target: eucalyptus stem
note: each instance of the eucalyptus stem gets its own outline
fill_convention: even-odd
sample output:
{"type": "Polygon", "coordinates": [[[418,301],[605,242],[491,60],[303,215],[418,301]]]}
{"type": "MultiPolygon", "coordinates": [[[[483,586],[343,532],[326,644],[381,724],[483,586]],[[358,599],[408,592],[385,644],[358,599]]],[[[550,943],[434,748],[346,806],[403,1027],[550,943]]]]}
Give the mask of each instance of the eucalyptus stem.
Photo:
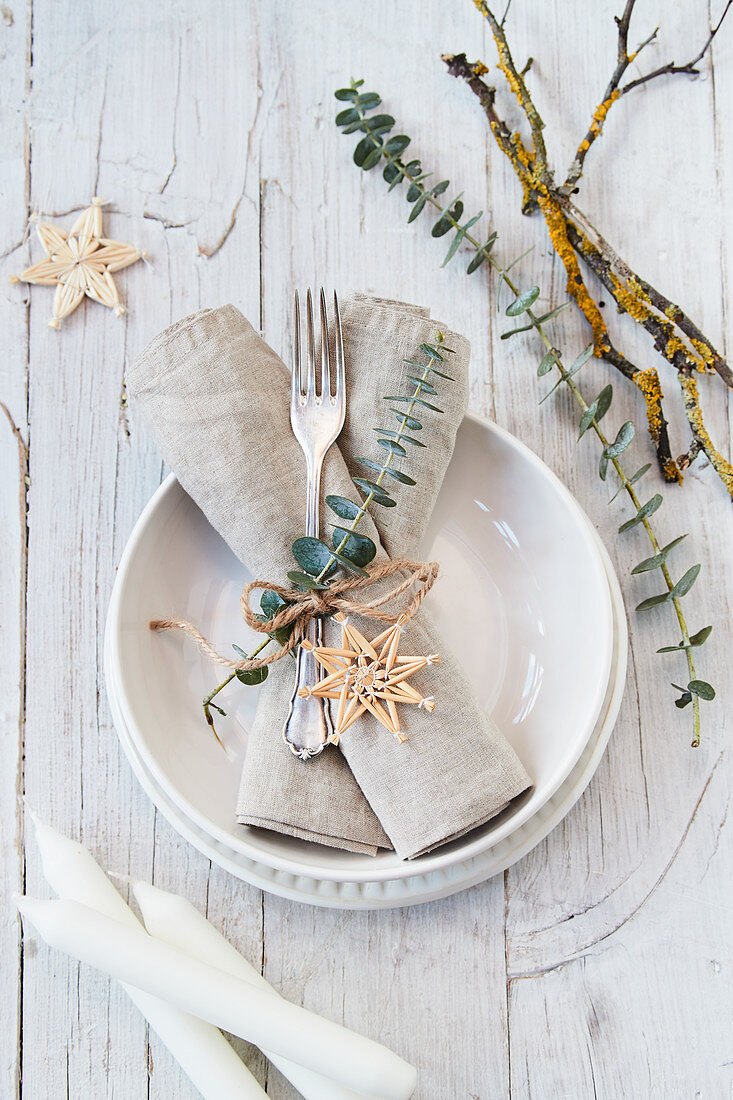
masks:
{"type": "Polygon", "coordinates": [[[563,383],[567,385],[581,410],[580,435],[592,428],[602,448],[599,475],[605,481],[607,467],[611,464],[635,510],[634,517],[619,527],[619,533],[642,524],[655,555],[634,567],[633,573],[660,570],[667,591],[641,601],[636,610],[643,611],[666,602],[672,603],[682,635],[679,645],[663,647],[660,653],[685,651],[690,680],[686,688],[675,685],[683,694],[675,703],[680,708],[693,703],[693,748],[700,744],[700,698],[712,700],[716,693],[709,684],[696,678],[693,648],[703,644],[713,628],[708,626],[691,636],[680,601],[695,582],[701,566],[692,566],[675,584],[666,564],[668,554],[680,538],[662,548],[649,518],[663,502],[658,493],[643,505],[633,486],[649,468],[648,464],[631,476],[627,476],[618,456],[627,448],[634,435],[634,426],[629,420],[622,426],[614,441],[610,443],[599,423],[611,405],[612,387],[606,386],[591,405],[587,404],[573,377],[598,349],[595,342],[583,351],[569,369],[563,364],[561,352],[553,346],[543,326],[566,307],[567,302],[538,317],[531,308],[541,291],[536,285],[524,294],[508,274],[522,256],[503,267],[491,252],[497,235],[494,231],[483,244],[470,230],[482,215],[478,214],[461,224],[463,209],[460,195],[447,204],[439,199],[450,185],[448,180],[425,186],[429,173],[423,173],[419,159],[404,163],[403,154],[411,139],[403,134],[389,135],[396,121],[387,114],[369,115],[382,102],[376,93],[359,91],[362,81],[352,81],[351,87],[336,91],[336,98],[351,104],[337,116],[336,122],[346,134],[360,130],[365,134],[354,151],[353,160],[364,172],[372,169],[382,160],[387,163],[382,173],[391,190],[404,180],[408,181],[407,201],[413,204],[408,221],[413,221],[428,204],[440,214],[432,229],[433,236],[441,236],[452,230],[454,235],[442,266],[452,259],[464,241],[475,253],[468,266],[468,275],[486,262],[499,274],[499,288],[504,282],[516,298],[505,312],[512,317],[523,316],[528,323],[502,334],[502,340],[535,328],[547,349],[537,373],[542,376],[555,367],[560,377],[546,396],[563,383]]]}
{"type": "MultiPolygon", "coordinates": [[[[422,391],[422,383],[427,382],[430,370],[427,366],[423,371],[421,381],[416,383],[414,395],[407,411],[402,417],[402,422],[397,433],[396,442],[400,442],[407,430],[407,424],[415,408],[416,403],[422,391]]],[[[341,554],[348,541],[349,535],[354,533],[358,524],[367,512],[369,506],[374,498],[375,493],[371,490],[360,506],[358,512],[340,543],[335,549],[335,555],[341,554]]],[[[390,451],[384,462],[384,468],[377,476],[375,483],[380,487],[394,456],[394,452],[390,451]]],[[[332,556],[315,579],[320,583],[338,558],[332,556]]]]}
{"type": "MultiPolygon", "coordinates": [[[[685,646],[685,650],[690,681],[696,680],[696,672],[689,632],[680,599],[673,595],[671,601],[675,610],[685,646]]],[[[617,457],[613,457],[611,462],[623,486],[638,513],[643,506],[617,457]]],[[[578,404],[585,413],[589,407],[573,378],[568,376],[568,372],[558,357],[555,364],[563,380],[568,386],[578,404]]],[[[692,747],[698,747],[700,743],[700,722],[699,695],[692,693],[693,717],[693,732],[692,747]]],[[[553,345],[531,309],[526,310],[526,315],[540,336],[548,351],[553,351],[553,345]]],[[[661,548],[652,525],[645,516],[641,521],[656,555],[661,553],[661,548]]],[[[590,425],[605,450],[610,442],[593,416],[590,425]]],[[[673,591],[674,583],[664,560],[659,566],[669,592],[673,591]]],[[[505,273],[504,280],[509,288],[517,297],[520,293],[519,289],[505,273]]],[[[493,256],[489,261],[494,263],[493,256]]]]}
{"type": "MultiPolygon", "coordinates": [[[[212,705],[217,712],[224,717],[226,712],[218,705],[213,703],[214,698],[234,679],[238,676],[236,669],[224,677],[226,678],[207,694],[202,701],[202,706],[206,721],[220,745],[224,747],[216,730],[211,710],[212,705]]],[[[268,635],[249,656],[249,659],[253,659],[269,645],[272,639],[268,635]]]]}

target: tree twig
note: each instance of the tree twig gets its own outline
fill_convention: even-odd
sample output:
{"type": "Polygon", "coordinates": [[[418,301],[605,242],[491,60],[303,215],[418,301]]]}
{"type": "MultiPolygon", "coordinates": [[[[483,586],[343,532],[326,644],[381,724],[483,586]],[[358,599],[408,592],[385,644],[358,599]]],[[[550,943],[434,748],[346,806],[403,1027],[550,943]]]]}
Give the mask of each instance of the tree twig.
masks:
{"type": "Polygon", "coordinates": [[[650,43],[656,40],[659,28],[655,28],[639,45],[632,54],[628,54],[628,40],[630,23],[636,0],[627,0],[623,15],[614,18],[618,29],[617,63],[601,101],[593,115],[587,132],[576,152],[560,192],[568,195],[573,193],[582,175],[585,159],[590,148],[602,131],[605,119],[613,103],[634,89],[663,75],[680,74],[696,75],[700,72],[696,67],[710,47],[723,22],[733,0],[728,0],[718,23],[712,28],[706,41],[699,53],[689,61],[681,65],[671,61],[647,74],[630,81],[621,87],[621,81],[629,66],[650,43]]]}
{"type": "MultiPolygon", "coordinates": [[[[533,139],[529,149],[518,133],[512,133],[496,110],[496,91],[482,79],[488,71],[483,62],[469,63],[464,54],[442,56],[452,75],[464,79],[479,100],[498,145],[511,162],[523,190],[522,209],[525,214],[540,208],[554,248],[565,267],[568,292],[585,316],[593,334],[594,355],[609,362],[641,391],[645,403],[648,426],[661,470],[668,481],[682,481],[682,471],[703,450],[733,498],[733,467],[717,450],[704,424],[695,375],[713,370],[729,385],[733,385],[733,372],[718,351],[680,307],[632,271],[580,210],[568,199],[567,183],[558,188],[547,162],[544,141],[538,154],[537,131],[545,126],[534,107],[526,84],[513,62],[503,29],[484,0],[473,0],[491,26],[504,73],[528,121],[533,139]],[[672,454],[659,374],[654,368],[639,370],[610,340],[606,323],[584,280],[578,260],[590,268],[613,297],[620,310],[629,313],[652,337],[656,350],[675,368],[691,436],[687,450],[676,461],[672,454]]],[[[619,95],[619,84],[633,57],[654,37],[648,36],[633,55],[628,54],[629,24],[636,0],[627,0],[623,14],[616,19],[619,36],[617,64],[606,92],[605,103],[619,95]]],[[[729,2],[699,56],[688,64],[694,66],[708,48],[733,0],[729,2]]],[[[579,164],[581,170],[586,149],[579,164]]]]}

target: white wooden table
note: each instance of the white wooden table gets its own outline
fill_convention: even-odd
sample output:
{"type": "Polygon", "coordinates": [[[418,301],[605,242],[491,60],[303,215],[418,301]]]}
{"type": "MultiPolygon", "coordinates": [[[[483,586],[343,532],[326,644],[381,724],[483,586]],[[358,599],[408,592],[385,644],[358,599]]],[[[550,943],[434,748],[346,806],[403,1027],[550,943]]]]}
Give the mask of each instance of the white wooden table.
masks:
{"type": "MultiPolygon", "coordinates": [[[[427,164],[465,190],[469,209],[488,208],[506,257],[536,246],[519,269],[525,282],[541,282],[544,303],[562,300],[564,283],[540,220],[520,217],[518,187],[468,91],[447,75],[438,55],[459,50],[494,63],[493,45],[471,3],[258,2],[8,0],[0,11],[2,150],[0,391],[28,453],[28,481],[10,425],[0,421],[3,502],[0,785],[2,862],[0,1094],[7,1097],[189,1097],[193,1089],[117,987],[20,934],[11,893],[46,893],[21,797],[58,828],[85,841],[107,867],[187,894],[288,997],[382,1040],[419,1065],[421,1100],[586,1097],[727,1098],[732,1080],[731,824],[725,825],[729,793],[731,505],[704,462],[692,469],[683,488],[667,488],[659,523],[668,539],[690,530],[686,553],[705,570],[688,602],[693,628],[716,623],[699,671],[718,687],[718,700],[704,707],[703,744],[691,751],[688,712],[676,712],[668,681],[685,676],[677,660],[653,652],[678,637],[664,610],[630,621],[632,648],[626,699],[609,750],[591,786],[560,828],[505,875],[440,903],[375,914],[325,911],[285,902],[228,877],[180,839],[144,796],[117,744],[102,678],[102,630],[115,568],[134,521],[162,477],[161,459],[125,406],[124,365],[158,329],[200,306],[233,301],[283,349],[291,289],[315,281],[426,303],[473,341],[473,405],[535,448],[576,494],[610,548],[631,607],[657,582],[629,578],[628,569],[647,550],[635,534],[618,543],[615,528],[630,512],[596,480],[594,444],[575,445],[576,415],[564,395],[537,408],[536,342],[499,342],[494,286],[481,273],[467,283],[461,264],[440,270],[443,248],[421,223],[407,227],[405,201],[349,163],[354,142],[336,133],[332,91],[355,75],[380,92],[427,164]],[[46,327],[53,291],[6,281],[42,253],[26,229],[35,211],[66,226],[94,194],[112,200],[107,230],[148,250],[152,258],[118,277],[130,308],[123,320],[87,302],[56,333],[46,327]]],[[[722,31],[698,77],[659,80],[616,107],[588,161],[581,202],[627,259],[689,311],[731,353],[729,268],[733,243],[733,22],[722,31]]],[[[516,1],[508,23],[517,59],[534,55],[531,85],[547,120],[550,151],[564,167],[609,77],[615,57],[614,3],[516,1]]],[[[707,0],[674,5],[640,2],[633,42],[661,21],[660,43],[643,56],[639,69],[688,56],[708,31],[707,0]]],[[[704,388],[706,415],[723,447],[729,437],[725,396],[716,379],[704,388]]],[[[293,1090],[250,1049],[245,1057],[274,1098],[290,1097],[293,1090]]],[[[611,321],[644,366],[658,358],[627,318],[611,321]]],[[[637,395],[615,377],[616,417],[644,421],[637,395]]],[[[587,340],[579,318],[568,311],[561,328],[564,347],[578,351],[587,340]]],[[[600,389],[612,369],[593,362],[585,383],[600,389]]],[[[638,464],[651,456],[640,431],[638,464]]],[[[678,417],[678,451],[687,446],[678,417]]]]}

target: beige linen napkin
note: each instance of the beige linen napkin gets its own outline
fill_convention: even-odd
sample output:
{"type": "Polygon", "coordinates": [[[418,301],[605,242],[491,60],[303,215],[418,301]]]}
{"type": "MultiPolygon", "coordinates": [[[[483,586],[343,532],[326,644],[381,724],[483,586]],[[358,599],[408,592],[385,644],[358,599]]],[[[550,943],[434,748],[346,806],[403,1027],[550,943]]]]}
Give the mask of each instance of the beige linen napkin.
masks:
{"type": "MultiPolygon", "coordinates": [[[[281,733],[293,687],[292,661],[271,667],[250,733],[237,812],[240,821],[354,851],[371,852],[392,845],[403,859],[415,856],[485,823],[531,783],[510,746],[477,704],[459,665],[440,642],[426,607],[404,630],[402,652],[442,654],[442,664],[430,667],[415,686],[436,698],[435,714],[404,705],[399,716],[408,741],[400,746],[377,721],[362,717],[341,740],[342,753],[329,749],[309,763],[296,759],[282,742],[281,733]]],[[[162,332],[138,357],[126,380],[131,398],[145,412],[166,460],[208,519],[255,576],[285,584],[285,571],[294,567],[290,546],[304,527],[305,460],[289,426],[289,379],[286,367],[235,308],[228,306],[200,312],[162,332]]],[[[402,359],[417,357],[420,343],[434,340],[439,325],[422,309],[360,297],[342,303],[349,394],[345,429],[325,460],[322,492],[356,497],[347,466],[357,454],[375,455],[375,427],[394,419],[382,395],[408,392],[411,369],[402,359]]],[[[410,487],[389,483],[398,507],[375,510],[379,531],[367,516],[359,528],[377,542],[379,554],[413,554],[432,511],[466,406],[469,347],[465,339],[444,329],[447,345],[455,349],[448,371],[457,381],[441,383],[439,404],[445,413],[423,416],[425,446],[400,462],[419,484],[410,487]]],[[[357,625],[369,638],[383,629],[382,625],[358,618],[357,625]]],[[[179,610],[151,607],[151,617],[179,610]]],[[[334,518],[326,509],[321,530],[334,518]]]]}

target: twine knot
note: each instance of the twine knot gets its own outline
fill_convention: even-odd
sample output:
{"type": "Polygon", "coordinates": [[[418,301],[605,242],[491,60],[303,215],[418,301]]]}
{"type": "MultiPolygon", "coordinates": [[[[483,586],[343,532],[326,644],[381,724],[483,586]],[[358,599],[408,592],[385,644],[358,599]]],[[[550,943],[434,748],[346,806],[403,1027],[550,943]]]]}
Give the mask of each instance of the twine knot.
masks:
{"type": "Polygon", "coordinates": [[[365,576],[345,577],[333,581],[324,589],[289,588],[256,579],[245,585],[240,598],[240,607],[246,624],[255,632],[271,635],[287,626],[291,628],[287,641],[275,652],[266,657],[233,661],[219,654],[195,626],[185,620],[175,619],[152,620],[149,627],[157,631],[179,629],[190,635],[213,661],[237,671],[250,671],[275,663],[298,646],[305,635],[310,621],[315,617],[327,617],[339,612],[357,614],[386,623],[406,623],[416,614],[438,576],[438,563],[399,558],[374,565],[365,576]],[[256,590],[276,592],[286,603],[271,619],[264,620],[250,605],[251,594],[256,590]],[[399,581],[393,587],[370,601],[361,601],[351,594],[364,591],[377,582],[401,573],[399,581]],[[396,612],[381,610],[386,605],[397,599],[413,585],[415,589],[408,601],[396,612]]]}

